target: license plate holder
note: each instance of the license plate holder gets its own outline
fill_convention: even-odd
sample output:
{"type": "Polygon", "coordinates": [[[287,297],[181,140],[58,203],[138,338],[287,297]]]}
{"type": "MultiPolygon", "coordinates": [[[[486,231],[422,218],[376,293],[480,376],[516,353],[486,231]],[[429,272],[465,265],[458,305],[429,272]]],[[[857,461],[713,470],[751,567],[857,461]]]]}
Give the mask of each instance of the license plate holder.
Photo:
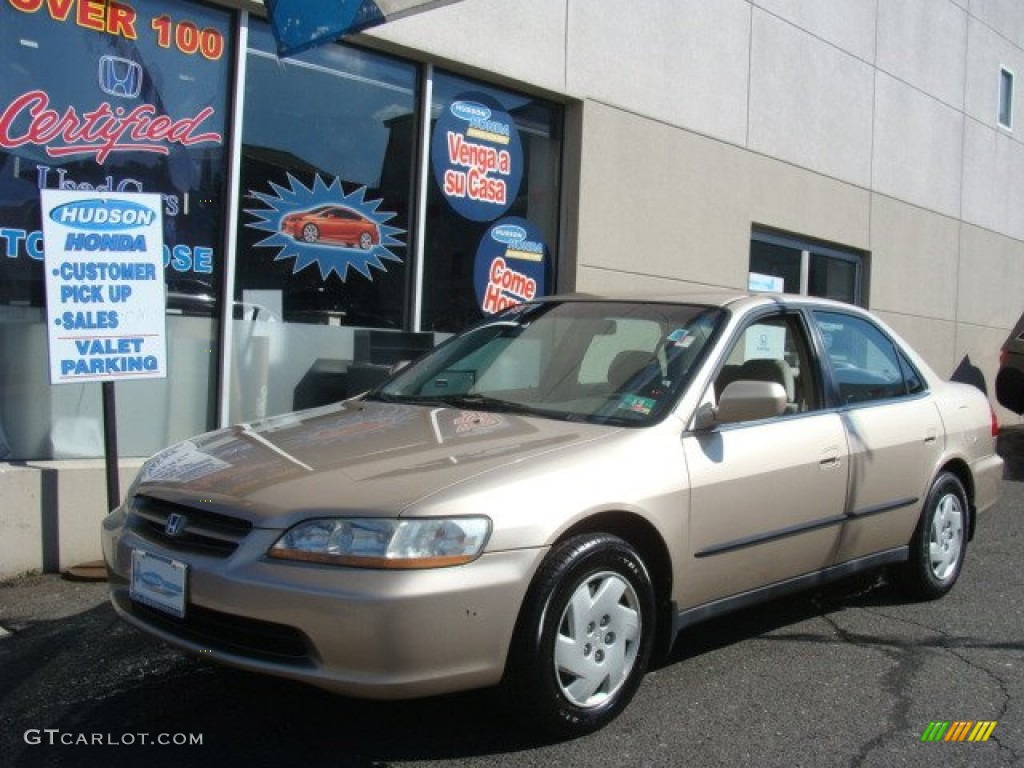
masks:
{"type": "Polygon", "coordinates": [[[185,618],[185,600],[188,575],[188,567],[186,563],[137,549],[132,551],[130,586],[130,598],[136,601],[179,618],[185,618]]]}

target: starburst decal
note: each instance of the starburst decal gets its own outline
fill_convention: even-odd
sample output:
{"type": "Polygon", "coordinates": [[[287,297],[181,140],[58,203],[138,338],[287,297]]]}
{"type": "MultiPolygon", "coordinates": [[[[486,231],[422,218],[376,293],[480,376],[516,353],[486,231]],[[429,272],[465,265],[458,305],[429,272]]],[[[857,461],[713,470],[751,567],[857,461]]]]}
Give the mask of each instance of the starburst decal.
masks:
{"type": "Polygon", "coordinates": [[[372,281],[371,268],[387,272],[385,261],[403,262],[390,248],[405,246],[396,236],[406,231],[386,224],[396,213],[377,211],[382,200],[365,200],[366,187],[362,187],[346,195],[337,177],[329,186],[317,174],[311,190],[288,173],[288,188],[270,181],[274,194],[250,191],[248,195],[264,204],[264,208],[245,209],[258,220],[245,224],[249,227],[269,232],[269,236],[258,242],[257,246],[279,248],[275,261],[294,259],[293,274],[313,265],[317,266],[324,281],[333,271],[344,282],[347,278],[350,268],[372,281]],[[328,229],[309,228],[306,235],[287,232],[285,218],[291,214],[309,213],[328,206],[347,209],[365,220],[365,229],[377,236],[367,237],[362,244],[332,237],[328,229]]]}

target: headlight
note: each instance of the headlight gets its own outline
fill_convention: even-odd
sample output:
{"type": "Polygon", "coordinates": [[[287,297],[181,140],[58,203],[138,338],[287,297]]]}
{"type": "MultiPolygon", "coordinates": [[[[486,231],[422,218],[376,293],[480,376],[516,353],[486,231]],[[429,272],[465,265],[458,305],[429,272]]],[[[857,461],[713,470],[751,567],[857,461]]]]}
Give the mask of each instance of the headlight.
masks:
{"type": "Polygon", "coordinates": [[[443,567],[468,563],[480,555],[490,533],[490,519],[483,517],[439,519],[320,519],[303,522],[288,530],[271,548],[268,554],[275,558],[371,568],[406,569],[443,567]]]}

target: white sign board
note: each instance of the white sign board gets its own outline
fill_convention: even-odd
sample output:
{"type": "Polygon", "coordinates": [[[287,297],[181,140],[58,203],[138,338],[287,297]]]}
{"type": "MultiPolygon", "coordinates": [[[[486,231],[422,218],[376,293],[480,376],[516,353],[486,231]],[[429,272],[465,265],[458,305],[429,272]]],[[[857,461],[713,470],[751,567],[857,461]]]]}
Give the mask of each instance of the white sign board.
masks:
{"type": "Polygon", "coordinates": [[[784,278],[752,272],[748,273],[748,290],[762,292],[771,292],[780,293],[784,291],[784,278]]]}
{"type": "Polygon", "coordinates": [[[166,377],[165,286],[163,272],[162,200],[159,194],[99,192],[95,191],[41,190],[51,384],[160,378],[166,377]]]}
{"type": "Polygon", "coordinates": [[[765,325],[752,325],[747,329],[745,337],[745,355],[744,360],[759,359],[784,359],[786,330],[784,327],[765,325]]]}

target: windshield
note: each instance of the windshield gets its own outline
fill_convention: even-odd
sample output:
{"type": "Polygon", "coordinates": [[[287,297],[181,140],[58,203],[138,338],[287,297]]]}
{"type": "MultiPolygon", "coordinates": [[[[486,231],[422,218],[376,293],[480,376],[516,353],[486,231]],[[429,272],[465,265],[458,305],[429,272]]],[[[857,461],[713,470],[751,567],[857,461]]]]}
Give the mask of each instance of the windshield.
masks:
{"type": "Polygon", "coordinates": [[[725,313],[720,309],[703,306],[661,303],[573,301],[519,305],[456,336],[370,394],[370,398],[390,401],[450,405],[456,407],[526,413],[542,417],[627,425],[649,424],[666,414],[682,393],[725,313]]]}

